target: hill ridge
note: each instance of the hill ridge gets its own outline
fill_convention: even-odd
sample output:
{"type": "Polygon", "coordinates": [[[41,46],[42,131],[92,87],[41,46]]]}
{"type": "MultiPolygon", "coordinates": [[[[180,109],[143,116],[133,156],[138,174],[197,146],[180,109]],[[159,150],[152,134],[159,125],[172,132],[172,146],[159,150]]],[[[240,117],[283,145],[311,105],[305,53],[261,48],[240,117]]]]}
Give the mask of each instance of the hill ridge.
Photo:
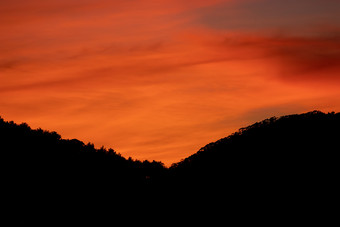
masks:
{"type": "MultiPolygon", "coordinates": [[[[170,168],[177,177],[184,179],[191,179],[197,183],[204,178],[208,178],[215,175],[219,179],[231,175],[228,171],[232,172],[236,169],[242,168],[238,174],[238,177],[252,175],[251,171],[257,172],[256,174],[261,175],[266,180],[287,167],[284,165],[290,165],[291,169],[285,170],[287,175],[293,178],[294,171],[301,172],[303,168],[309,169],[311,171],[318,171],[323,172],[324,170],[311,165],[312,161],[325,169],[336,168],[336,162],[339,161],[339,152],[337,149],[337,142],[340,138],[340,113],[331,112],[325,113],[315,110],[308,113],[287,115],[280,117],[272,117],[240,129],[236,132],[228,136],[206,145],[193,154],[177,163],[174,163],[170,168]],[[273,174],[266,173],[266,171],[273,171],[273,174]]],[[[334,173],[327,172],[331,175],[334,173]]]]}
{"type": "Polygon", "coordinates": [[[254,164],[255,160],[268,168],[273,168],[279,171],[275,166],[270,166],[269,160],[273,159],[280,166],[284,160],[292,164],[289,156],[302,160],[302,156],[306,156],[306,148],[310,155],[321,155],[321,149],[325,153],[333,151],[337,141],[340,137],[339,133],[340,123],[340,113],[325,113],[315,110],[301,114],[295,114],[269,118],[240,129],[228,136],[206,145],[188,157],[166,168],[163,163],[155,161],[142,161],[126,158],[112,149],[101,148],[97,150],[92,143],[85,144],[77,139],[62,139],[58,133],[40,129],[32,129],[25,123],[18,125],[12,121],[6,122],[0,116],[0,137],[1,155],[4,160],[8,160],[19,169],[23,166],[27,169],[35,169],[34,174],[46,169],[53,175],[60,173],[65,176],[67,171],[78,172],[78,177],[81,178],[80,170],[86,172],[85,176],[100,174],[103,181],[107,180],[112,183],[116,180],[124,183],[138,182],[138,184],[147,184],[151,182],[168,181],[170,176],[171,182],[187,178],[197,182],[198,175],[208,178],[215,174],[217,178],[225,177],[228,173],[221,169],[225,168],[229,169],[240,167],[237,165],[243,165],[246,169],[259,167],[254,164]],[[60,163],[65,166],[60,169],[60,163]],[[244,163],[249,163],[246,167],[244,163]]]}

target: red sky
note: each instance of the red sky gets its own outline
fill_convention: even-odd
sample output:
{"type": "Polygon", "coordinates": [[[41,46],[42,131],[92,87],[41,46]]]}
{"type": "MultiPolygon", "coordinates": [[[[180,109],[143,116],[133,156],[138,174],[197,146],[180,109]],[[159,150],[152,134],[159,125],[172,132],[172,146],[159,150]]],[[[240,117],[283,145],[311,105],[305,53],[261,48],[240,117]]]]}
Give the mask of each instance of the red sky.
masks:
{"type": "Polygon", "coordinates": [[[26,122],[33,127],[56,131],[64,138],[76,138],[99,146],[111,147],[126,157],[161,161],[168,165],[192,154],[208,143],[226,136],[240,128],[272,116],[310,111],[315,109],[340,112],[340,1],[336,0],[226,0],[192,0],[186,1],[172,0],[12,0],[0,2],[0,115],[7,120],[26,122]]]}

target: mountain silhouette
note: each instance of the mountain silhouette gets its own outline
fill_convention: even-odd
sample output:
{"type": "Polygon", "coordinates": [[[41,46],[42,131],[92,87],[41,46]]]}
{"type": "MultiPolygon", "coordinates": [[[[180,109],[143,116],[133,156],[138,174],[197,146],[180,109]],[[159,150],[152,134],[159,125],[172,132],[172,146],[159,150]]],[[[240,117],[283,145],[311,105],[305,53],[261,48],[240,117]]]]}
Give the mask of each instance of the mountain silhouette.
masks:
{"type": "Polygon", "coordinates": [[[24,181],[28,179],[32,180],[63,181],[68,181],[73,182],[79,180],[79,183],[94,181],[101,183],[105,182],[105,187],[112,186],[116,183],[135,184],[147,184],[149,179],[153,178],[156,172],[160,172],[165,169],[163,163],[154,161],[150,162],[146,160],[145,161],[133,160],[131,157],[127,159],[123,157],[112,149],[101,148],[97,150],[92,143],[85,144],[78,140],[74,139],[70,140],[66,139],[61,139],[61,136],[55,132],[51,132],[40,129],[33,130],[25,123],[18,125],[13,122],[7,122],[0,118],[0,137],[1,159],[11,168],[10,172],[24,181]]]}
{"type": "MultiPolygon", "coordinates": [[[[318,111],[270,118],[241,129],[227,137],[204,146],[196,153],[167,168],[160,162],[141,161],[123,157],[112,149],[96,149],[92,143],[86,144],[76,139],[70,140],[62,139],[59,134],[39,129],[34,130],[24,123],[19,125],[12,122],[7,122],[0,118],[0,144],[2,165],[5,169],[4,180],[8,193],[12,195],[22,204],[29,204],[41,201],[45,204],[53,204],[60,199],[65,202],[65,198],[77,198],[78,204],[93,199],[116,204],[123,199],[125,208],[119,207],[119,210],[138,207],[142,204],[155,208],[153,212],[160,212],[164,206],[160,202],[187,209],[188,204],[211,206],[217,201],[221,204],[228,204],[234,212],[245,204],[255,211],[261,206],[286,208],[293,210],[303,207],[305,211],[319,206],[326,207],[325,201],[332,201],[338,193],[339,165],[340,113],[325,113],[318,111]],[[179,206],[184,200],[186,204],[185,208],[179,206]],[[129,195],[128,203],[122,195],[129,195]]],[[[138,209],[138,213],[142,213],[143,209],[138,209]]]]}
{"type": "Polygon", "coordinates": [[[23,177],[30,175],[47,179],[63,174],[77,174],[76,178],[99,178],[121,181],[125,183],[146,184],[153,179],[170,175],[173,180],[193,183],[195,182],[214,181],[228,175],[230,177],[241,174],[245,177],[253,177],[257,175],[262,177],[272,177],[278,173],[276,177],[301,172],[305,170],[323,172],[333,167],[330,163],[337,161],[340,123],[340,113],[330,113],[326,114],[319,111],[315,111],[302,114],[284,116],[279,118],[273,117],[241,129],[227,137],[202,147],[198,152],[166,169],[162,162],[133,160],[131,157],[126,159],[112,149],[101,148],[97,150],[92,143],[85,144],[78,140],[61,139],[60,135],[55,132],[51,132],[40,129],[33,130],[25,122],[19,125],[12,122],[7,122],[0,118],[0,143],[2,160],[11,166],[13,172],[23,177]]]}
{"type": "Polygon", "coordinates": [[[170,167],[172,184],[181,185],[182,188],[194,189],[200,193],[211,192],[212,197],[227,193],[237,196],[231,199],[242,201],[256,200],[257,204],[270,201],[277,203],[291,201],[300,201],[305,204],[316,203],[326,199],[332,200],[338,189],[337,182],[339,178],[339,169],[340,113],[330,113],[326,114],[319,111],[312,111],[304,114],[270,118],[241,129],[229,136],[204,146],[196,153],[170,167]]]}
{"type": "MultiPolygon", "coordinates": [[[[323,113],[319,111],[315,111],[306,113],[270,118],[241,129],[231,135],[203,147],[196,153],[173,165],[169,169],[169,180],[173,193],[180,195],[180,200],[192,204],[189,208],[194,209],[200,216],[217,217],[227,217],[231,220],[247,224],[261,223],[284,223],[289,224],[293,222],[323,224],[338,217],[334,208],[339,200],[339,165],[340,117],[340,113],[323,113]],[[214,209],[219,206],[222,209],[214,209]]],[[[216,218],[221,222],[222,218],[216,218]]]]}

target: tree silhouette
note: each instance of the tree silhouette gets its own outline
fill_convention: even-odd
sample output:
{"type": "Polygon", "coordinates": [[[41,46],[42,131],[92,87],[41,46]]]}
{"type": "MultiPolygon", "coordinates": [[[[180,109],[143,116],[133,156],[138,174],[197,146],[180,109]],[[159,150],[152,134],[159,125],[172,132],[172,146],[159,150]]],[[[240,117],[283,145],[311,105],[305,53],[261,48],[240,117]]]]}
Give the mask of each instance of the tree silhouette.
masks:
{"type": "Polygon", "coordinates": [[[163,163],[154,161],[152,162],[127,159],[118,154],[112,149],[107,149],[103,147],[96,149],[92,143],[85,144],[77,139],[70,140],[62,139],[60,135],[55,132],[49,132],[41,129],[33,130],[25,123],[18,125],[13,122],[6,122],[0,117],[0,135],[1,159],[4,167],[6,165],[6,172],[12,186],[17,189],[32,188],[32,193],[35,189],[49,185],[57,185],[61,187],[77,188],[73,190],[84,190],[86,187],[89,191],[97,187],[103,186],[107,190],[113,190],[125,186],[135,186],[142,187],[148,183],[150,178],[161,176],[165,169],[163,163]]]}

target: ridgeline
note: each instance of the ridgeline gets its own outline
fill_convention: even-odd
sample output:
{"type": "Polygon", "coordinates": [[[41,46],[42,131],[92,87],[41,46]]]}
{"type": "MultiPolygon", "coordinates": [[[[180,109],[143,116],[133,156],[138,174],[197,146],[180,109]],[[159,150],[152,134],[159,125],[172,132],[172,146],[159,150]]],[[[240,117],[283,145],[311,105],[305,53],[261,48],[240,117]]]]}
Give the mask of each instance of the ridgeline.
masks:
{"type": "MultiPolygon", "coordinates": [[[[114,204],[123,204],[123,209],[132,209],[147,204],[156,214],[169,204],[183,210],[187,206],[198,207],[202,204],[216,205],[216,200],[220,204],[228,204],[233,211],[243,208],[245,204],[255,211],[262,206],[273,207],[298,211],[299,207],[303,207],[304,211],[310,211],[329,205],[328,201],[333,201],[338,192],[339,166],[340,113],[323,113],[318,110],[307,113],[270,118],[241,129],[227,137],[202,147],[199,151],[168,168],[164,167],[163,163],[155,161],[141,161],[123,157],[112,149],[96,149],[93,144],[87,144],[75,139],[70,140],[62,139],[59,134],[39,129],[34,130],[24,123],[19,125],[12,122],[7,122],[0,118],[0,138],[1,164],[5,167],[3,182],[10,198],[16,198],[14,204],[25,204],[44,203],[48,207],[61,201],[68,205],[70,198],[77,201],[77,208],[91,200],[114,204]],[[179,206],[185,201],[186,206],[179,206]]],[[[133,213],[151,213],[141,207],[133,213]]]]}

